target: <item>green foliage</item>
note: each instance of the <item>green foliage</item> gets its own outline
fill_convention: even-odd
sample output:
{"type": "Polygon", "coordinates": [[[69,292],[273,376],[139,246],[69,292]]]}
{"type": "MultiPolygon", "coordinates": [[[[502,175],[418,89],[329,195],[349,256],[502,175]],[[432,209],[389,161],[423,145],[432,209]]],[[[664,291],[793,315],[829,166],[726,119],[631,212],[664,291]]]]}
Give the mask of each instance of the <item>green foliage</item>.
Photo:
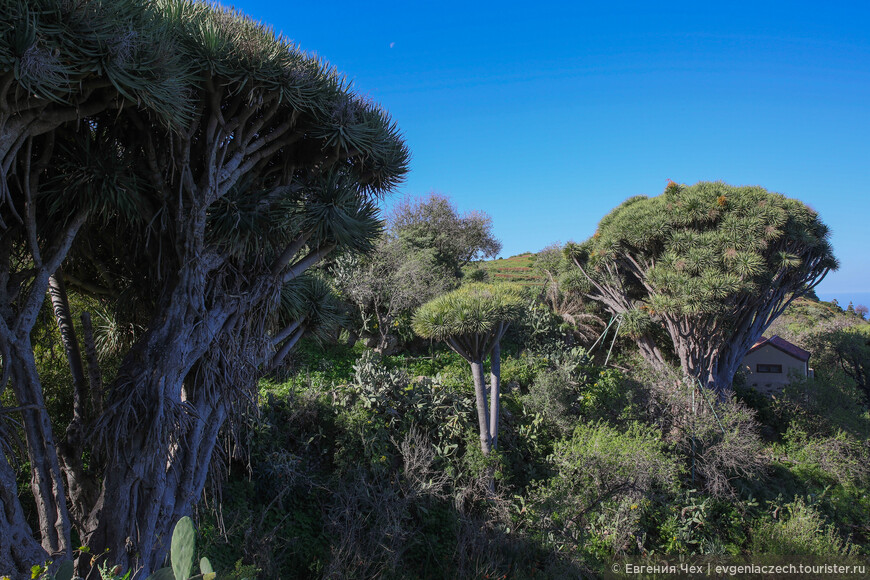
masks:
{"type": "Polygon", "coordinates": [[[621,372],[614,369],[607,369],[590,363],[586,350],[580,348],[568,349],[555,347],[543,359],[548,369],[538,372],[532,385],[523,401],[532,412],[540,413],[546,421],[564,435],[571,433],[579,421],[594,422],[605,419],[615,423],[629,422],[636,414],[631,392],[621,372]]]}
{"type": "Polygon", "coordinates": [[[812,481],[821,487],[828,485],[839,485],[848,490],[860,490],[870,488],[870,450],[865,439],[860,439],[842,430],[831,436],[810,436],[793,424],[785,435],[785,449],[788,459],[794,463],[791,469],[803,479],[812,481]]]}
{"type": "Polygon", "coordinates": [[[345,428],[349,437],[340,446],[340,454],[336,459],[354,465],[364,458],[371,467],[379,472],[384,470],[395,453],[395,433],[406,433],[413,427],[423,430],[431,440],[436,460],[447,468],[452,466],[454,475],[459,468],[457,461],[463,451],[468,430],[473,428],[469,421],[473,419],[473,401],[467,394],[453,390],[429,378],[412,381],[404,371],[385,367],[378,355],[369,351],[363,354],[355,367],[355,379],[342,393],[342,402],[348,409],[345,428]]]}
{"type": "Polygon", "coordinates": [[[833,526],[826,523],[824,519],[812,505],[808,505],[803,499],[797,498],[792,502],[776,508],[773,520],[763,520],[757,523],[753,530],[752,545],[752,552],[756,554],[817,556],[849,556],[857,554],[857,547],[841,537],[833,526]]]}
{"type": "Polygon", "coordinates": [[[458,274],[461,267],[472,261],[495,256],[501,250],[501,245],[492,235],[492,225],[491,218],[483,212],[476,211],[460,215],[456,207],[444,196],[434,193],[424,200],[404,200],[396,206],[389,220],[391,230],[409,254],[422,250],[433,250],[435,264],[449,269],[458,274]]]}
{"type": "Polygon", "coordinates": [[[651,516],[647,522],[654,537],[650,538],[652,545],[667,554],[739,555],[747,541],[747,528],[746,524],[747,512],[755,508],[757,503],[752,500],[738,503],[719,500],[703,494],[694,489],[688,489],[674,497],[669,504],[660,506],[651,516]],[[665,518],[659,523],[656,519],[665,518]]]}
{"type": "Polygon", "coordinates": [[[526,351],[517,357],[506,357],[501,360],[501,376],[503,384],[513,387],[517,387],[522,391],[527,391],[535,381],[539,374],[549,367],[547,361],[544,357],[537,356],[526,351]]]}
{"type": "Polygon", "coordinates": [[[494,332],[499,324],[512,320],[519,316],[523,304],[521,295],[515,288],[503,285],[468,284],[455,291],[440,296],[422,306],[414,316],[413,328],[421,337],[442,340],[459,336],[485,335],[494,332]]]}
{"type": "MultiPolygon", "coordinates": [[[[721,182],[700,182],[690,187],[671,182],[661,195],[651,198],[641,196],[629,199],[602,219],[595,234],[581,245],[569,244],[564,251],[590,281],[587,291],[613,315],[627,315],[628,332],[639,340],[654,324],[666,330],[683,366],[682,372],[722,391],[729,387],[742,356],[792,297],[806,293],[837,265],[828,239],[829,231],[815,212],[799,201],[755,187],[733,187],[721,182]]],[[[653,357],[648,348],[644,355],[653,357]]]]}
{"type": "Polygon", "coordinates": [[[773,410],[783,430],[790,424],[810,434],[823,436],[835,434],[840,429],[864,438],[870,437],[870,413],[862,403],[862,395],[853,384],[838,377],[830,377],[820,372],[817,377],[793,381],[785,386],[781,394],[773,402],[773,410]]]}
{"type": "Polygon", "coordinates": [[[191,576],[194,564],[196,544],[196,534],[193,522],[190,517],[184,516],[177,522],[172,534],[170,551],[171,567],[166,567],[156,570],[147,580],[188,580],[194,578],[205,580],[215,580],[216,575],[208,559],[204,557],[200,559],[200,573],[195,576],[191,576]]]}
{"type": "Polygon", "coordinates": [[[559,550],[587,552],[590,557],[600,560],[603,555],[590,538],[606,538],[606,554],[623,553],[629,549],[629,540],[638,530],[642,516],[662,494],[674,493],[679,485],[680,464],[667,451],[665,445],[654,430],[636,423],[624,429],[616,429],[600,422],[590,425],[579,425],[571,438],[557,443],[552,456],[554,476],[535,489],[533,507],[527,516],[532,519],[540,518],[553,546],[559,550]]]}
{"type": "Polygon", "coordinates": [[[173,574],[177,580],[186,580],[190,575],[193,567],[195,547],[195,533],[192,520],[188,517],[183,517],[176,525],[172,535],[171,548],[171,558],[173,574]]]}
{"type": "MultiPolygon", "coordinates": [[[[33,565],[30,570],[31,579],[46,580],[72,580],[74,573],[74,563],[70,560],[65,560],[59,564],[53,574],[49,570],[54,562],[48,561],[42,564],[33,565]]],[[[2,576],[1,578],[5,580],[9,580],[9,576],[2,576]]]]}

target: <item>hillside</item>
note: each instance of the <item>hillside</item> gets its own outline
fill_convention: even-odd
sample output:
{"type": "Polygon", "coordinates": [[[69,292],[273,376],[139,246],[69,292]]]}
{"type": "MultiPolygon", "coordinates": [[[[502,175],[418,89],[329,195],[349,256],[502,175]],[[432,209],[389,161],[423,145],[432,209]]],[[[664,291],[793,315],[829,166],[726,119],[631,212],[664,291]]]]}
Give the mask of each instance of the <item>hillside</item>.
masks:
{"type": "Polygon", "coordinates": [[[545,281],[544,277],[537,273],[533,268],[535,253],[527,252],[513,257],[477,262],[474,266],[485,271],[491,281],[497,281],[514,283],[522,286],[529,287],[541,286],[545,281]]]}

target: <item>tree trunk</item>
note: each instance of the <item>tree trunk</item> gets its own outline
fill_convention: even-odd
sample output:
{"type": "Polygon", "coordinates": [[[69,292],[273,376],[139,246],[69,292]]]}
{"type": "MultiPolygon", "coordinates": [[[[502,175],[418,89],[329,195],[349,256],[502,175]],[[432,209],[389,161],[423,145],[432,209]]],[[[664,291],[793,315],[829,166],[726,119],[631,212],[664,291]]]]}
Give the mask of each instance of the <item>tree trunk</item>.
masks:
{"type": "MultiPolygon", "coordinates": [[[[175,522],[169,521],[176,507],[168,505],[167,479],[180,478],[178,462],[184,445],[198,446],[199,442],[185,440],[193,429],[184,429],[192,423],[198,423],[189,404],[182,397],[184,379],[202,353],[190,327],[177,311],[163,319],[163,324],[156,325],[126,357],[112,390],[106,412],[101,420],[102,438],[98,443],[106,457],[105,477],[100,496],[89,517],[86,543],[94,554],[108,549],[108,562],[139,571],[135,578],[144,578],[152,572],[167,548],[166,543],[175,522]]],[[[182,505],[190,499],[186,497],[178,500],[182,505]]]]}
{"type": "Polygon", "coordinates": [[[22,411],[22,421],[31,469],[31,488],[36,502],[43,548],[55,557],[70,557],[70,520],[67,508],[64,484],[50,422],[37,372],[29,335],[12,343],[10,366],[12,387],[22,411]]]}
{"type": "Polygon", "coordinates": [[[491,387],[490,398],[490,417],[489,428],[491,439],[491,447],[493,451],[497,449],[498,430],[500,413],[500,341],[496,340],[494,344],[491,356],[491,366],[490,383],[491,387]]]}
{"type": "Polygon", "coordinates": [[[484,455],[488,456],[492,448],[492,442],[489,427],[489,419],[488,415],[485,383],[484,379],[483,364],[481,360],[475,360],[470,363],[474,381],[477,411],[478,415],[480,434],[481,448],[484,455]]]}
{"type": "Polygon", "coordinates": [[[103,411],[103,395],[104,397],[102,375],[100,370],[91,317],[88,312],[83,312],[81,316],[88,370],[88,379],[90,390],[91,401],[95,416],[101,415],[103,411]]]}
{"type": "Polygon", "coordinates": [[[644,334],[634,340],[639,349],[644,359],[656,370],[662,370],[668,367],[663,354],[654,341],[649,335],[644,334]]]}
{"type": "Polygon", "coordinates": [[[12,580],[22,580],[29,579],[31,566],[42,563],[48,559],[48,554],[33,537],[32,532],[25,518],[17,493],[17,483],[15,473],[7,461],[2,449],[0,449],[0,574],[11,575],[12,580]]]}
{"type": "MultiPolygon", "coordinates": [[[[220,372],[208,374],[199,365],[229,329],[242,320],[250,304],[218,299],[204,314],[190,297],[203,294],[203,280],[194,272],[181,279],[151,322],[149,329],[126,356],[111,389],[104,413],[99,422],[96,443],[105,458],[105,476],[99,498],[89,516],[85,541],[93,553],[102,553],[108,549],[107,561],[134,570],[136,579],[145,578],[159,566],[168,549],[172,528],[179,517],[189,514],[205,483],[218,432],[226,417],[228,387],[207,382],[217,376],[229,376],[232,369],[220,368],[220,372]]],[[[245,344],[236,343],[236,351],[221,351],[215,360],[234,359],[247,369],[245,344]]],[[[88,566],[80,561],[79,574],[88,566]]],[[[94,569],[87,578],[99,578],[94,569]]]]}
{"type": "Polygon", "coordinates": [[[67,491],[71,504],[71,511],[80,533],[84,531],[81,525],[97,498],[99,491],[99,485],[93,474],[86,472],[82,460],[85,424],[87,419],[88,386],[86,382],[83,363],[61,270],[59,269],[49,278],[48,289],[65,353],[70,367],[73,383],[73,417],[66,429],[65,437],[57,443],[58,453],[67,482],[67,491]]]}

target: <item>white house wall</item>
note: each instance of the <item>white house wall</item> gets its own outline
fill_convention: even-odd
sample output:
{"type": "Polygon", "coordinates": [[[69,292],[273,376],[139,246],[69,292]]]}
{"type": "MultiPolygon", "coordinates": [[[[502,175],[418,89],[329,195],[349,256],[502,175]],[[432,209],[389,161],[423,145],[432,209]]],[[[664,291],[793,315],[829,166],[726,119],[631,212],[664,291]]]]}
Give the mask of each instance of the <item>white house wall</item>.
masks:
{"type": "Polygon", "coordinates": [[[770,345],[766,344],[746,356],[743,362],[743,368],[747,378],[747,383],[763,393],[772,394],[779,392],[785,384],[789,383],[792,376],[797,375],[803,377],[807,376],[807,363],[796,358],[770,345]],[[756,373],[757,364],[782,365],[782,373],[756,373]]]}

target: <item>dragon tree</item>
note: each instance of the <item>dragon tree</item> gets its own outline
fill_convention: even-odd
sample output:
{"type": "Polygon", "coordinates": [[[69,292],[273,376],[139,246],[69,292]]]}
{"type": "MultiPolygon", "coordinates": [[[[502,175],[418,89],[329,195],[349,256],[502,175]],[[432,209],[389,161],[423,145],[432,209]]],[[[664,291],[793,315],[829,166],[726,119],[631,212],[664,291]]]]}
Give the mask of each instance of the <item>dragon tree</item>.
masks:
{"type": "Polygon", "coordinates": [[[644,357],[655,366],[665,365],[671,345],[684,373],[724,397],[745,354],[792,301],[813,289],[837,264],[828,240],[829,230],[814,211],[799,201],[755,186],[734,187],[721,182],[702,182],[689,186],[670,182],[662,195],[650,198],[641,196],[628,199],[602,219],[594,235],[581,244],[568,244],[564,250],[585,278],[584,291],[588,297],[601,303],[612,315],[622,317],[622,328],[636,341],[644,357]]]}
{"type": "MultiPolygon", "coordinates": [[[[403,179],[409,155],[394,123],[379,106],[354,94],[340,73],[235,11],[188,0],[0,1],[5,19],[0,25],[0,139],[3,235],[0,255],[10,272],[1,278],[0,306],[8,332],[0,335],[4,387],[9,377],[19,405],[0,414],[20,413],[25,430],[41,527],[42,547],[30,538],[6,460],[11,448],[0,455],[0,564],[22,571],[46,557],[70,555],[70,528],[75,526],[82,543],[143,579],[164,559],[172,524],[190,513],[211,472],[219,434],[255,397],[257,380],[293,348],[300,336],[334,314],[320,284],[307,273],[333,251],[368,252],[382,229],[375,201],[403,179]],[[76,394],[80,437],[60,446],[69,460],[59,461],[34,364],[19,372],[16,352],[30,350],[26,338],[53,275],[52,303],[59,321],[71,318],[64,290],[94,296],[133,333],[117,345],[121,364],[102,391],[103,370],[87,364],[91,391],[76,394]],[[93,451],[86,469],[80,464],[85,442],[93,451]]],[[[88,575],[90,557],[79,559],[78,574],[88,575]]],[[[71,367],[79,350],[67,349],[71,367]]]]}
{"type": "Polygon", "coordinates": [[[421,306],[413,318],[413,329],[420,337],[441,340],[470,363],[474,384],[482,453],[488,456],[497,446],[500,394],[500,342],[511,321],[519,317],[523,304],[521,296],[514,288],[508,286],[475,283],[466,285],[456,290],[440,296],[421,306]],[[483,363],[491,355],[490,402],[488,411],[483,363]]]}

